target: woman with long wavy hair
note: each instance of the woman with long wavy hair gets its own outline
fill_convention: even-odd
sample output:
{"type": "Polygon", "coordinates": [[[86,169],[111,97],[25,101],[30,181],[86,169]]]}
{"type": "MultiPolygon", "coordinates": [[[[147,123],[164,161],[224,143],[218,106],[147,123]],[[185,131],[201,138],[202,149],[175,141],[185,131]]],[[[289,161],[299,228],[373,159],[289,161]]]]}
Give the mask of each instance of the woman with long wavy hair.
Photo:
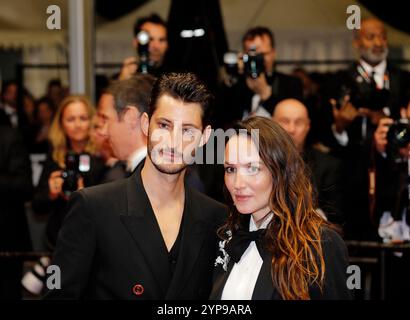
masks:
{"type": "Polygon", "coordinates": [[[268,119],[260,117],[252,117],[234,126],[234,133],[227,142],[225,152],[225,183],[228,193],[227,197],[231,208],[227,222],[218,232],[222,239],[219,250],[220,254],[216,260],[215,278],[211,299],[233,300],[238,299],[281,299],[288,300],[329,299],[350,299],[350,293],[347,287],[347,250],[343,241],[331,225],[325,221],[316,209],[315,197],[306,167],[290,137],[279,125],[268,119]]]}

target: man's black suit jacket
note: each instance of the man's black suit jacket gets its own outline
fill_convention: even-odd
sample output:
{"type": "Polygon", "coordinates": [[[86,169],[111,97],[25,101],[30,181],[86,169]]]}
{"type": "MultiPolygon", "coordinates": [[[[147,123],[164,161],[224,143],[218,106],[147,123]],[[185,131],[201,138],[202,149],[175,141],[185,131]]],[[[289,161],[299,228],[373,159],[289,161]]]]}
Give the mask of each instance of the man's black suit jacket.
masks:
{"type": "Polygon", "coordinates": [[[318,199],[318,206],[325,212],[327,217],[330,222],[340,224],[344,223],[343,208],[343,189],[342,164],[340,160],[333,156],[318,149],[314,146],[311,146],[304,149],[303,157],[311,172],[311,177],[318,199]]]}
{"type": "MultiPolygon", "coordinates": [[[[369,98],[369,86],[358,71],[358,63],[356,62],[346,69],[329,76],[323,87],[323,94],[324,110],[323,121],[328,123],[322,127],[327,128],[323,135],[323,142],[339,152],[346,152],[339,145],[330,129],[333,120],[332,109],[329,103],[329,99],[332,98],[339,100],[342,95],[342,88],[344,87],[350,90],[351,102],[357,108],[369,108],[375,110],[381,110],[381,105],[365,105],[369,98]]],[[[390,89],[384,97],[380,96],[377,102],[388,107],[390,111],[390,116],[396,119],[400,117],[400,108],[406,106],[410,97],[410,73],[402,70],[387,62],[386,70],[390,89]]],[[[349,138],[349,145],[363,144],[362,132],[362,118],[358,116],[349,126],[346,130],[349,138]]],[[[371,139],[376,126],[368,122],[367,139],[371,139]]]]}
{"type": "Polygon", "coordinates": [[[60,233],[52,263],[59,266],[61,270],[61,290],[50,290],[45,299],[195,299],[208,299],[212,284],[212,274],[217,248],[217,240],[216,230],[226,217],[226,208],[219,203],[192,189],[185,188],[185,205],[179,254],[173,277],[170,274],[168,253],[147,195],[144,189],[141,177],[142,163],[129,178],[75,192],[69,203],[69,211],[60,233]]]}
{"type": "Polygon", "coordinates": [[[22,138],[16,130],[9,127],[0,125],[0,251],[25,251],[31,249],[31,243],[25,211],[24,202],[30,200],[32,193],[31,166],[29,157],[23,144],[22,138]]]}
{"type": "MultiPolygon", "coordinates": [[[[29,157],[24,147],[20,134],[14,129],[0,124],[0,252],[5,251],[27,251],[31,250],[31,243],[24,202],[30,199],[32,192],[31,167],[29,157]]],[[[0,299],[16,300],[21,299],[21,287],[20,282],[22,275],[23,267],[22,260],[0,257],[0,299]]]]}

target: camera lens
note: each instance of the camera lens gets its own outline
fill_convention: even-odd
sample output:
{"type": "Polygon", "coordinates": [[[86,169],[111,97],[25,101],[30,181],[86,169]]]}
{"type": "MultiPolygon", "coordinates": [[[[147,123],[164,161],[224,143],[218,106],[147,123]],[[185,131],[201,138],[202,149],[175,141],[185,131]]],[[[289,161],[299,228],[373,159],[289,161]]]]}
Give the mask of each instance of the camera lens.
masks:
{"type": "Polygon", "coordinates": [[[388,132],[387,138],[389,143],[390,144],[394,145],[400,148],[406,147],[410,142],[410,125],[408,121],[404,119],[396,122],[391,126],[388,132]]]}
{"type": "Polygon", "coordinates": [[[139,45],[147,45],[149,42],[150,38],[149,33],[143,30],[137,34],[137,38],[139,45]]]}

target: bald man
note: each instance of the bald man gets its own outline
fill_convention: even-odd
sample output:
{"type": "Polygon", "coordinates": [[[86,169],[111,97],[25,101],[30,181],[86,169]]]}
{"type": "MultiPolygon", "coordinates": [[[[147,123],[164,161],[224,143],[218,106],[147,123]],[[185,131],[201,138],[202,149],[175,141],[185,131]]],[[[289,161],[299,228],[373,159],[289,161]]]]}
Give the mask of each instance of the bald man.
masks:
{"type": "Polygon", "coordinates": [[[296,99],[285,99],[278,103],[275,107],[272,117],[272,119],[280,124],[288,133],[292,138],[297,148],[312,171],[312,181],[318,195],[318,200],[319,208],[331,222],[342,224],[344,220],[342,212],[342,202],[341,165],[339,160],[326,153],[323,148],[316,146],[311,146],[306,144],[306,138],[310,129],[310,120],[306,106],[296,99]]]}
{"type": "Polygon", "coordinates": [[[300,153],[302,153],[304,148],[305,141],[310,129],[310,121],[307,108],[299,101],[295,99],[285,99],[277,104],[273,113],[273,120],[277,121],[288,133],[292,138],[300,153]]]}

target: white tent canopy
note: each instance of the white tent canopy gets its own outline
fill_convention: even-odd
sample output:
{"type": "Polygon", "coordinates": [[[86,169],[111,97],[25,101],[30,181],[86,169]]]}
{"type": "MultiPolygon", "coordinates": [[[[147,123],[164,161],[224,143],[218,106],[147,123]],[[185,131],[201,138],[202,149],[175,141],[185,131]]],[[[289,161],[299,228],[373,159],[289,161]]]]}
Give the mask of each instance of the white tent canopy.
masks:
{"type": "MultiPolygon", "coordinates": [[[[277,55],[279,60],[318,60],[349,59],[355,57],[351,46],[352,32],[346,28],[346,8],[352,4],[358,4],[362,9],[362,18],[372,15],[355,1],[347,0],[330,1],[324,0],[286,0],[282,1],[270,0],[220,0],[225,28],[230,48],[237,50],[241,48],[241,36],[247,28],[258,25],[266,26],[274,30],[277,44],[277,55]]],[[[58,63],[67,62],[63,48],[67,48],[67,24],[68,0],[37,0],[32,2],[24,0],[0,0],[0,47],[22,47],[24,51],[24,62],[29,63],[58,63]],[[48,30],[46,26],[46,7],[52,4],[60,5],[62,15],[62,31],[48,30]]],[[[131,45],[132,27],[136,18],[154,12],[167,19],[171,0],[152,0],[130,13],[112,22],[98,22],[96,30],[96,63],[120,62],[126,57],[135,54],[131,45]]],[[[388,26],[389,40],[391,46],[402,49],[404,59],[410,59],[410,36],[388,26]]],[[[44,84],[31,82],[38,77],[43,77],[44,71],[30,71],[29,87],[36,94],[44,89],[44,84]]],[[[330,70],[328,66],[315,67],[320,71],[330,70]]]]}
{"type": "MultiPolygon", "coordinates": [[[[278,59],[284,60],[329,59],[346,59],[353,58],[353,52],[351,46],[352,32],[346,28],[346,8],[356,1],[348,0],[329,1],[323,0],[288,0],[284,1],[266,0],[220,0],[221,8],[226,32],[230,48],[234,50],[241,50],[241,38],[245,30],[252,26],[261,25],[266,26],[274,30],[277,41],[278,59]]],[[[131,45],[132,27],[136,17],[155,12],[159,13],[163,18],[167,18],[171,0],[154,0],[137,10],[113,22],[105,24],[97,29],[97,41],[98,47],[103,49],[97,51],[97,61],[118,61],[128,54],[133,54],[131,45]],[[113,50],[103,50],[111,43],[115,43],[118,47],[113,50]]],[[[410,36],[388,26],[390,45],[395,46],[403,46],[406,50],[406,57],[410,59],[410,36]]],[[[367,17],[372,15],[362,6],[362,17],[367,17]]]]}

